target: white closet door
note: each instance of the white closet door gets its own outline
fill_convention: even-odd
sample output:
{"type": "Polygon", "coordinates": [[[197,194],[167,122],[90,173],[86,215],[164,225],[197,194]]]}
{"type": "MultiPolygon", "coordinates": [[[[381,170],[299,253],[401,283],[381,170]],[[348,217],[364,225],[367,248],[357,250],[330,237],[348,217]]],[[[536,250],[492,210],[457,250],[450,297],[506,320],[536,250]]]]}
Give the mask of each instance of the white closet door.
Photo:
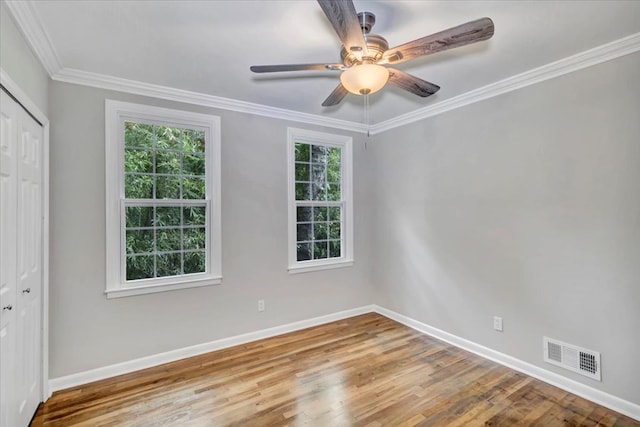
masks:
{"type": "Polygon", "coordinates": [[[18,111],[18,138],[19,150],[18,173],[18,224],[17,247],[18,251],[17,292],[16,301],[17,305],[18,345],[17,349],[22,358],[17,364],[18,370],[19,413],[20,425],[28,425],[41,399],[41,382],[42,341],[41,337],[42,251],[41,245],[42,239],[42,156],[43,130],[21,107],[18,111]]]}
{"type": "Polygon", "coordinates": [[[0,309],[0,426],[5,427],[19,425],[16,411],[18,398],[17,394],[14,389],[16,342],[17,329],[16,324],[17,268],[17,157],[17,104],[1,91],[0,96],[0,309]]]}
{"type": "Polygon", "coordinates": [[[42,216],[42,174],[43,130],[19,105],[3,92],[2,97],[2,138],[0,149],[2,189],[1,200],[2,279],[0,283],[0,295],[2,299],[2,327],[0,334],[2,361],[0,365],[0,397],[2,409],[1,427],[27,426],[42,398],[42,287],[43,283],[42,268],[43,263],[42,254],[43,221],[42,216]]]}

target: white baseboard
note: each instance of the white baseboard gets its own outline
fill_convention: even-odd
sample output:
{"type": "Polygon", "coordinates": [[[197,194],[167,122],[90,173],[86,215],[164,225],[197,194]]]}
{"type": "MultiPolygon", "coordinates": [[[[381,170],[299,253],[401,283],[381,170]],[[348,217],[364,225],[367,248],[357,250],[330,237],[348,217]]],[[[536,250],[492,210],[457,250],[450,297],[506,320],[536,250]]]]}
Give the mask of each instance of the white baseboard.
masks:
{"type": "Polygon", "coordinates": [[[266,329],[226,338],[120,363],[49,380],[49,390],[52,392],[131,372],[222,349],[307,328],[371,312],[375,312],[428,335],[535,378],[640,421],[640,405],[625,400],[539,367],[441,330],[393,311],[376,305],[369,305],[266,329]]]}
{"type": "Polygon", "coordinates": [[[441,330],[380,306],[373,305],[373,311],[428,335],[513,369],[579,396],[615,411],[640,421],[640,405],[625,400],[555,373],[499,352],[441,330]]]}
{"type": "Polygon", "coordinates": [[[50,393],[57,391],[131,372],[152,367],[190,357],[238,345],[295,331],[347,318],[375,311],[372,305],[356,308],[296,322],[244,334],[221,339],[209,342],[132,360],[48,380],[50,393]]]}

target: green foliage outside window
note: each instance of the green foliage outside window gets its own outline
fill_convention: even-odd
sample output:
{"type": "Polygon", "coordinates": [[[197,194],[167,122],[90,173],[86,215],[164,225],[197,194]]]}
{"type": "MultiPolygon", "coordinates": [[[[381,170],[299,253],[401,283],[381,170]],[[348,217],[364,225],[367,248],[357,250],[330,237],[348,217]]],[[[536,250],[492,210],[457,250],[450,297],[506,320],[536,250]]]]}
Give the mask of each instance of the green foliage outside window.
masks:
{"type": "Polygon", "coordinates": [[[134,280],[206,272],[206,187],[205,136],[204,131],[125,121],[125,142],[124,159],[126,208],[125,212],[126,230],[126,280],[134,280]],[[203,200],[201,205],[183,205],[182,200],[203,200]],[[154,200],[170,201],[175,203],[153,204],[154,200]]]}
{"type": "Polygon", "coordinates": [[[341,257],[341,206],[331,206],[328,202],[339,202],[341,198],[341,148],[302,143],[296,142],[295,147],[295,200],[301,202],[312,202],[310,206],[300,206],[296,207],[297,260],[302,261],[341,257]]]}

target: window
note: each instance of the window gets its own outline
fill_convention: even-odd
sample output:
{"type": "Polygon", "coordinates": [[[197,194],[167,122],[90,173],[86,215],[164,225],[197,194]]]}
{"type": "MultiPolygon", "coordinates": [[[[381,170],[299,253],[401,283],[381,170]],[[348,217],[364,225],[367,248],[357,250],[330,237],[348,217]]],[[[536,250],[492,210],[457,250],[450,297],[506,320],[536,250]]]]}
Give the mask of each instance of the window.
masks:
{"type": "Polygon", "coordinates": [[[220,179],[220,124],[219,117],[107,100],[106,105],[106,202],[107,277],[106,292],[109,298],[214,284],[221,282],[220,179]]]}
{"type": "Polygon", "coordinates": [[[289,228],[289,271],[293,273],[348,266],[353,265],[352,174],[352,139],[349,137],[289,128],[288,133],[289,228]]]}

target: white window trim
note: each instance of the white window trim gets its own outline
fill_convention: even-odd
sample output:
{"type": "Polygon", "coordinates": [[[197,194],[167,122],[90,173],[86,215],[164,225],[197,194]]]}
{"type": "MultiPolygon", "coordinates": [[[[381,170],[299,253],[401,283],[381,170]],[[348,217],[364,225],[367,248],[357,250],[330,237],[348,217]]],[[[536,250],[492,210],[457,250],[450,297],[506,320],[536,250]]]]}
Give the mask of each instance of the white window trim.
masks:
{"type": "Polygon", "coordinates": [[[353,254],[354,241],[353,236],[353,202],[352,177],[353,173],[352,152],[353,141],[351,137],[346,136],[293,128],[288,128],[287,137],[287,168],[288,190],[288,271],[292,274],[353,266],[354,261],[353,254]],[[341,147],[342,151],[341,158],[342,199],[344,203],[343,216],[344,233],[342,257],[318,260],[297,261],[297,245],[295,185],[295,142],[341,147]]]}
{"type": "Polygon", "coordinates": [[[106,99],[105,103],[106,209],[106,287],[105,292],[108,298],[115,298],[181,289],[220,284],[222,279],[221,264],[221,211],[220,118],[216,116],[117,101],[106,99]],[[208,143],[205,162],[207,174],[206,199],[209,206],[207,219],[209,256],[207,260],[208,271],[204,273],[145,280],[140,280],[137,284],[126,283],[122,272],[124,268],[123,227],[121,223],[124,195],[124,137],[123,124],[125,120],[147,122],[173,125],[177,127],[192,127],[204,129],[208,143]]]}

